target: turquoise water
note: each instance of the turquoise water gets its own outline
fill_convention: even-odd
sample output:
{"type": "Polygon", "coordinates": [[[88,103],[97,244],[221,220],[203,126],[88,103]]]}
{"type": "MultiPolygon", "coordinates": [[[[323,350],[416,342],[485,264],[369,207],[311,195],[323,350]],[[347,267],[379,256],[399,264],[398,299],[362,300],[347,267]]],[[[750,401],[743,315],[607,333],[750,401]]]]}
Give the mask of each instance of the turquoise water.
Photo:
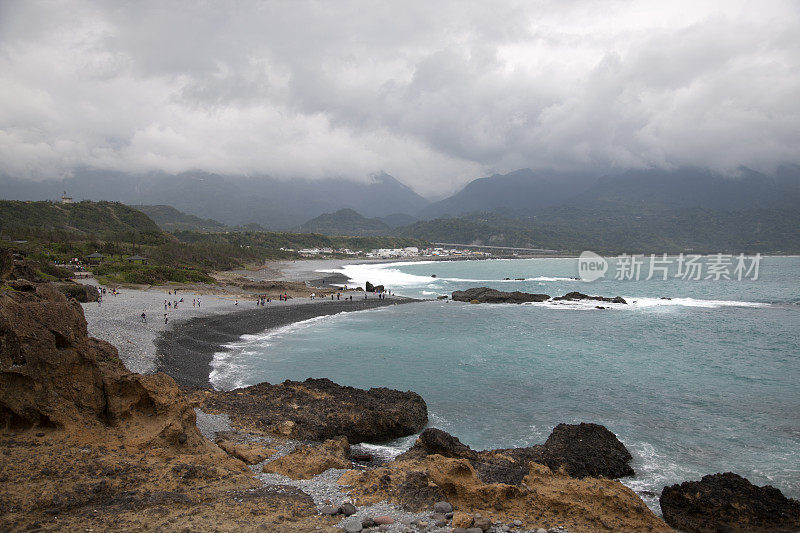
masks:
{"type": "MultiPolygon", "coordinates": [[[[217,355],[215,385],[221,388],[310,377],[328,377],[340,383],[360,387],[383,386],[419,392],[427,402],[432,425],[442,428],[476,449],[542,444],[556,423],[588,421],[603,424],[617,434],[633,454],[636,477],[625,481],[655,509],[662,486],[716,472],[734,471],[759,484],[772,484],[791,497],[800,498],[800,257],[763,258],[758,280],[728,281],[703,280],[577,281],[576,259],[504,260],[349,266],[343,270],[357,282],[384,283],[397,293],[429,299],[456,290],[480,285],[558,295],[574,290],[605,296],[623,295],[631,304],[600,311],[588,304],[474,305],[433,300],[317,319],[265,334],[245,337],[217,355]]],[[[410,445],[414,438],[392,443],[388,450],[410,445]]]]}

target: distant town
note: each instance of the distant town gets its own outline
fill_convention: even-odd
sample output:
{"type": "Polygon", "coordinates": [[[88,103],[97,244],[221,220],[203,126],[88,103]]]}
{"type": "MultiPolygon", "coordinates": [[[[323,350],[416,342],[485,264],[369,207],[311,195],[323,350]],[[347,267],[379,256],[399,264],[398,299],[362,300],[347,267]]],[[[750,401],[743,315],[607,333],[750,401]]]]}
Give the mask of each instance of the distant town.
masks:
{"type": "Polygon", "coordinates": [[[345,256],[386,259],[390,258],[459,257],[481,258],[492,257],[491,252],[456,248],[434,247],[423,248],[413,247],[387,248],[373,249],[369,251],[356,251],[346,248],[335,249],[331,248],[308,248],[296,250],[285,248],[280,249],[291,253],[295,251],[304,257],[345,256]]]}

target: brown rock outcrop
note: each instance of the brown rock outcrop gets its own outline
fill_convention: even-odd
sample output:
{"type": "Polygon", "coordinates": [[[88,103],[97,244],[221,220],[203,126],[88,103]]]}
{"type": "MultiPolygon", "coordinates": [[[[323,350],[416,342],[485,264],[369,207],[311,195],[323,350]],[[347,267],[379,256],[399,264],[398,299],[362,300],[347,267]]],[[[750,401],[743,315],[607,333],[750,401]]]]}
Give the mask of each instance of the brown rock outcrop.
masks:
{"type": "Polygon", "coordinates": [[[351,468],[352,464],[348,458],[350,449],[346,438],[340,437],[336,439],[330,439],[316,446],[303,446],[290,454],[269,462],[261,469],[266,473],[276,473],[288,476],[293,479],[309,479],[331,468],[345,469],[351,468]]]}
{"type": "Polygon", "coordinates": [[[587,423],[573,425],[561,424],[556,427],[543,445],[522,448],[475,451],[462,443],[456,437],[436,428],[426,428],[411,448],[397,458],[398,461],[419,459],[436,454],[451,458],[462,458],[470,460],[480,478],[487,483],[499,482],[518,486],[528,471],[528,462],[533,461],[547,466],[555,471],[563,469],[564,473],[575,478],[592,477],[618,478],[635,474],[629,463],[633,457],[615,435],[602,425],[587,423]]]}
{"type": "Polygon", "coordinates": [[[767,533],[765,532],[786,533],[800,531],[800,502],[785,497],[780,490],[768,485],[761,487],[755,486],[746,479],[733,472],[705,476],[699,481],[690,481],[665,487],[660,498],[660,505],[666,522],[677,529],[689,533],[716,533],[721,531],[767,533]]]}
{"type": "Polygon", "coordinates": [[[650,511],[633,491],[613,480],[588,478],[576,479],[561,473],[554,473],[544,465],[529,462],[527,473],[519,486],[501,483],[484,483],[469,460],[464,458],[448,458],[437,454],[418,459],[410,459],[391,463],[384,467],[365,471],[350,470],[340,478],[339,483],[348,487],[360,506],[387,500],[411,510],[419,511],[430,508],[437,499],[445,499],[458,511],[481,514],[495,521],[521,520],[526,529],[562,525],[572,532],[621,531],[641,531],[670,532],[670,528],[650,511]]]}
{"type": "Polygon", "coordinates": [[[164,374],[144,376],[128,372],[118,358],[116,349],[108,343],[88,337],[86,324],[81,307],[76,301],[70,300],[46,283],[33,283],[23,280],[13,280],[6,285],[11,288],[0,295],[0,426],[11,429],[42,427],[66,429],[99,427],[116,429],[124,433],[132,444],[182,446],[186,449],[200,448],[209,452],[209,445],[196,428],[194,411],[181,395],[173,380],[164,374]]]}
{"type": "Polygon", "coordinates": [[[328,379],[309,379],[303,382],[289,381],[274,385],[265,383],[226,392],[212,391],[201,391],[196,395],[202,403],[204,410],[227,413],[239,426],[253,428],[300,440],[320,441],[343,435],[351,443],[384,441],[416,433],[427,423],[427,407],[423,399],[415,392],[404,392],[386,388],[374,388],[367,390],[339,385],[328,379]]]}

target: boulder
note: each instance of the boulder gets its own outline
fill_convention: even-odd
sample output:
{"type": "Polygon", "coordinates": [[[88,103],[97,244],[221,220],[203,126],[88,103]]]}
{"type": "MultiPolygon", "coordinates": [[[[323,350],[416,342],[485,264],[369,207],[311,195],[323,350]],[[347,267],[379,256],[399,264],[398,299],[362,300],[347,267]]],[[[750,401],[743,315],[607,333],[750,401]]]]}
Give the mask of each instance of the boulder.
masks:
{"type": "Polygon", "coordinates": [[[371,282],[367,281],[365,285],[365,291],[368,292],[374,292],[375,290],[375,288],[371,282]]]}
{"type": "Polygon", "coordinates": [[[470,302],[475,301],[482,303],[514,303],[543,302],[549,300],[550,296],[543,294],[538,294],[526,293],[518,291],[510,292],[505,292],[485,287],[480,287],[476,288],[472,288],[462,291],[453,291],[451,298],[455,301],[470,302]]]}
{"type": "Polygon", "coordinates": [[[547,465],[553,472],[563,467],[566,473],[574,478],[593,477],[602,477],[612,479],[634,475],[634,471],[630,464],[632,457],[630,453],[611,431],[601,425],[590,423],[581,423],[576,425],[560,424],[555,428],[541,449],[533,454],[532,460],[547,465]]]}
{"type": "Polygon", "coordinates": [[[591,296],[578,292],[571,292],[561,296],[552,298],[555,301],[576,301],[585,300],[598,301],[621,304],[627,304],[627,301],[618,296],[612,297],[591,296]]]}
{"type": "Polygon", "coordinates": [[[397,457],[397,460],[419,459],[429,455],[437,454],[453,458],[464,458],[474,460],[478,459],[478,454],[467,446],[461,443],[459,439],[442,430],[435,428],[426,428],[420,435],[411,448],[397,457]]]}
{"type": "Polygon", "coordinates": [[[746,479],[734,473],[728,472],[705,476],[699,481],[691,481],[664,487],[660,499],[660,503],[664,519],[671,526],[687,533],[728,531],[739,532],[800,532],[800,502],[787,498],[777,489],[769,485],[760,487],[752,484],[746,479]]]}
{"type": "Polygon", "coordinates": [[[226,413],[240,426],[271,432],[294,439],[318,441],[344,435],[350,443],[385,441],[413,434],[421,430],[427,422],[427,407],[424,401],[418,394],[385,388],[359,389],[339,385],[328,379],[309,379],[303,382],[289,381],[274,385],[265,383],[229,391],[207,391],[202,400],[204,410],[226,413]]]}
{"type": "Polygon", "coordinates": [[[259,463],[263,461],[268,457],[278,452],[274,449],[268,448],[263,446],[252,444],[238,443],[225,439],[217,439],[216,444],[228,454],[242,461],[246,464],[251,465],[259,463]]]}
{"type": "MultiPolygon", "coordinates": [[[[317,446],[303,446],[289,454],[267,463],[261,468],[264,473],[278,473],[294,479],[309,479],[331,468],[343,469],[350,468],[352,465],[348,458],[349,452],[349,445],[345,437],[330,439],[317,446]]],[[[344,514],[348,514],[341,509],[344,514]]]]}

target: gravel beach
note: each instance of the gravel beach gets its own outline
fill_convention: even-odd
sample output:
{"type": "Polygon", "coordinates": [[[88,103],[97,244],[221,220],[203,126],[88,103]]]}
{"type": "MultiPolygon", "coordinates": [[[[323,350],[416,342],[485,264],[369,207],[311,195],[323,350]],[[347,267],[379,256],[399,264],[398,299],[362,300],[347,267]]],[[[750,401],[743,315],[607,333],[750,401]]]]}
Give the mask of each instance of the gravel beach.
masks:
{"type": "MultiPolygon", "coordinates": [[[[116,296],[108,292],[99,304],[95,302],[82,304],[90,335],[109,342],[118,348],[121,359],[129,370],[140,373],[166,372],[181,385],[207,387],[211,359],[221,345],[238,339],[241,335],[257,333],[315,317],[350,311],[357,311],[412,301],[403,298],[389,297],[381,300],[371,293],[365,301],[363,292],[352,292],[353,301],[316,298],[293,298],[286,301],[272,301],[262,306],[255,306],[255,298],[237,298],[233,295],[202,294],[189,289],[179,289],[175,295],[173,287],[157,287],[146,289],[121,288],[116,296]],[[165,310],[165,300],[170,303],[178,302],[177,308],[168,304],[165,310]],[[147,320],[141,320],[142,312],[147,320]]],[[[303,267],[302,275],[291,275],[292,281],[308,281],[322,276],[316,269],[329,267],[329,262],[316,261],[303,267]]],[[[279,276],[283,270],[269,268],[259,272],[245,271],[251,279],[258,279],[268,273],[279,276]]],[[[89,278],[81,281],[96,286],[100,284],[89,278]]]]}
{"type": "Polygon", "coordinates": [[[256,307],[227,314],[192,318],[162,332],[156,340],[157,353],[156,370],[172,376],[180,386],[209,387],[209,374],[214,353],[219,351],[221,345],[234,341],[246,334],[254,334],[312,318],[346,312],[358,311],[413,301],[402,298],[379,299],[371,293],[366,300],[363,293],[355,293],[353,300],[308,299],[270,302],[261,307],[256,307]]]}

